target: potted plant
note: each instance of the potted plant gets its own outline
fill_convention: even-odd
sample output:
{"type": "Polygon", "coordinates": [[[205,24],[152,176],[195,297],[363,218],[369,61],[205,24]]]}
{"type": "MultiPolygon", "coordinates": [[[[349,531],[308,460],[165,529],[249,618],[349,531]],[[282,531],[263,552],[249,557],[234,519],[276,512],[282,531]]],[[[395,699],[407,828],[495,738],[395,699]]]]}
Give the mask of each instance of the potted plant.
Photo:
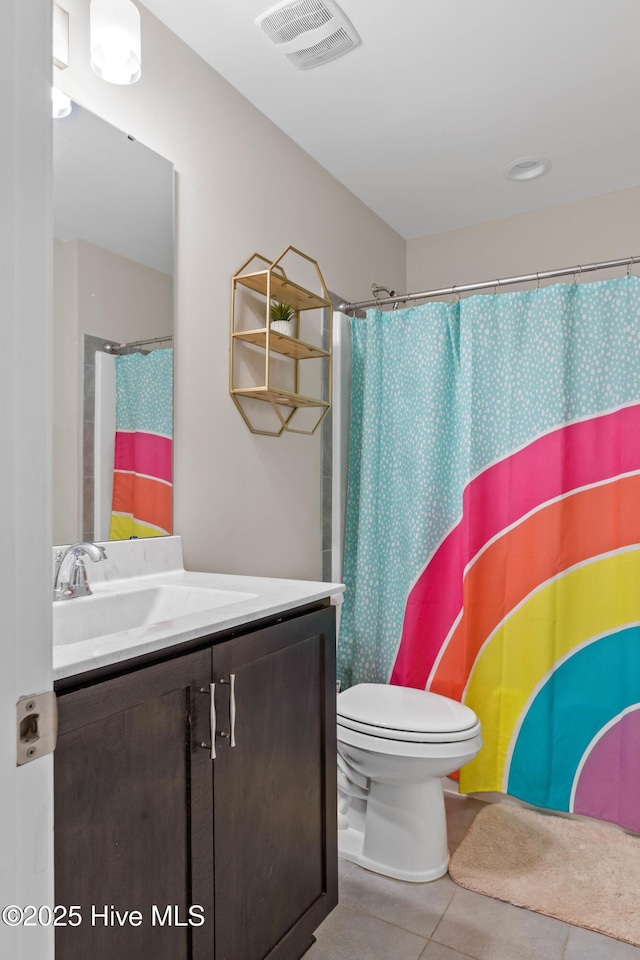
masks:
{"type": "Polygon", "coordinates": [[[288,336],[294,336],[294,326],[292,321],[295,316],[295,310],[291,305],[277,301],[273,301],[270,306],[269,315],[271,329],[278,333],[288,336]]]}

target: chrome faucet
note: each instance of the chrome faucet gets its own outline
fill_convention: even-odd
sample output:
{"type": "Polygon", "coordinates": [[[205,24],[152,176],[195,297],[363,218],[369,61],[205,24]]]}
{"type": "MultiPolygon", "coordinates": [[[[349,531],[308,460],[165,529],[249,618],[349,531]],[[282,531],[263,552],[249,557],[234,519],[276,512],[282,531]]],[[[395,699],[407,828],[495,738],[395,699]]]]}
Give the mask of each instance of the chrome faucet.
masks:
{"type": "Polygon", "coordinates": [[[89,586],[86,569],[83,557],[88,556],[93,562],[98,562],[107,558],[106,550],[101,546],[93,543],[79,542],[68,547],[65,551],[59,550],[56,554],[56,564],[53,588],[53,601],[62,600],[91,595],[92,591],[89,586]]]}

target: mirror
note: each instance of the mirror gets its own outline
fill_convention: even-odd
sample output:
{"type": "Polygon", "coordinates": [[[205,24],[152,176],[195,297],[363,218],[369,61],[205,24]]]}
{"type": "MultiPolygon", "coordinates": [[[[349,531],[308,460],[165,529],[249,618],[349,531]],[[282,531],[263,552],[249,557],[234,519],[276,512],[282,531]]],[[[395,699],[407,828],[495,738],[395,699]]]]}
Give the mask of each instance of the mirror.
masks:
{"type": "Polygon", "coordinates": [[[75,103],[69,116],[54,121],[54,261],[53,376],[53,531],[55,544],[162,535],[172,532],[172,432],[174,208],[173,164],[75,103]]]}

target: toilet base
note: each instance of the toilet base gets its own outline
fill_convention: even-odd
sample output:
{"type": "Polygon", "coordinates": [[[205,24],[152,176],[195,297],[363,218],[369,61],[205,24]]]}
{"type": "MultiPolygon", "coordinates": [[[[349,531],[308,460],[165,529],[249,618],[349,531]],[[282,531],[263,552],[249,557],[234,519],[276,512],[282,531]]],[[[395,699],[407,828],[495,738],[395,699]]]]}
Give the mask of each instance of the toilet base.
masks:
{"type": "Polygon", "coordinates": [[[445,875],[448,870],[449,857],[439,865],[423,871],[411,872],[395,868],[385,863],[380,863],[363,855],[364,833],[352,828],[348,828],[339,832],[339,857],[364,868],[391,878],[409,882],[422,883],[436,880],[445,875]]]}
{"type": "Polygon", "coordinates": [[[386,784],[372,781],[366,800],[353,800],[349,808],[339,816],[338,851],[340,857],[372,871],[396,879],[417,883],[433,881],[447,874],[449,858],[447,843],[446,822],[441,780],[435,778],[419,784],[386,784]]]}

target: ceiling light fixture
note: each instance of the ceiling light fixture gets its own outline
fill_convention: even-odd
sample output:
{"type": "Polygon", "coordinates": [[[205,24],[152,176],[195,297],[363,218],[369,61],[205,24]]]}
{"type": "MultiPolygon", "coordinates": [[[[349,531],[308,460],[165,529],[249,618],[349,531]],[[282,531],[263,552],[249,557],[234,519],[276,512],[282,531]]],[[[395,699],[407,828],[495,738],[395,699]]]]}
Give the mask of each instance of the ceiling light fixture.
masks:
{"type": "Polygon", "coordinates": [[[141,37],[140,14],[134,3],[129,0],[90,0],[90,49],[91,65],[95,73],[106,81],[122,85],[135,83],[141,77],[141,37]]]}
{"type": "Polygon", "coordinates": [[[54,64],[58,69],[63,70],[67,68],[69,64],[69,13],[54,1],[53,6],[53,20],[52,24],[53,42],[53,60],[54,64]]]}
{"type": "Polygon", "coordinates": [[[52,115],[53,119],[60,119],[69,115],[72,111],[72,104],[71,99],[56,87],[52,87],[52,115]]]}
{"type": "Polygon", "coordinates": [[[541,157],[530,156],[521,158],[510,163],[504,168],[503,175],[508,179],[515,181],[527,181],[539,178],[548,173],[552,169],[552,164],[549,159],[541,157]]]}
{"type": "MultiPolygon", "coordinates": [[[[69,63],[69,13],[54,1],[53,6],[52,38],[53,42],[53,62],[55,67],[62,71],[68,67],[69,63]]],[[[70,98],[54,85],[51,90],[52,106],[52,119],[60,119],[70,115],[72,108],[72,104],[70,98]]]]}

